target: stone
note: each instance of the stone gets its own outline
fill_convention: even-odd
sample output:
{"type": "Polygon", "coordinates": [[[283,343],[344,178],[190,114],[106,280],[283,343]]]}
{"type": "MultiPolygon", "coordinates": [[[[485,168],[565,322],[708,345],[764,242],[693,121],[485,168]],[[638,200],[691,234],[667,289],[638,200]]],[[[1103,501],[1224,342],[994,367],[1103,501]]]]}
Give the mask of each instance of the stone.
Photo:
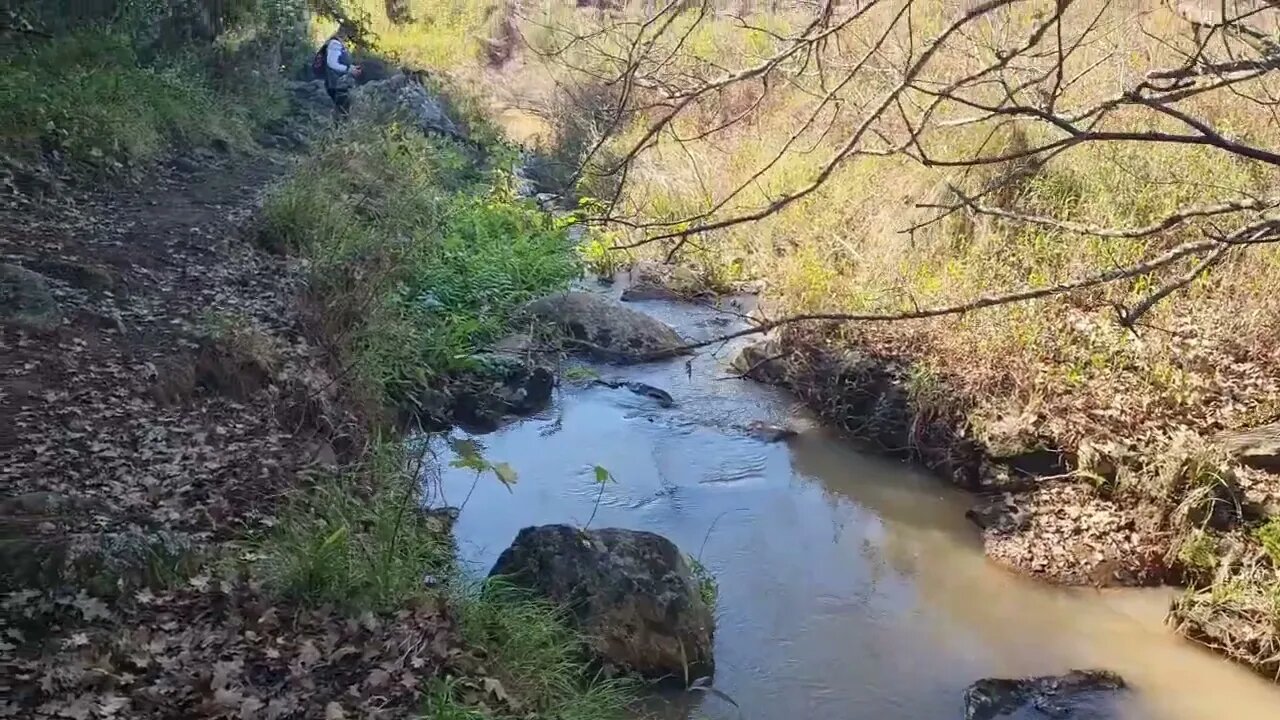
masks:
{"type": "Polygon", "coordinates": [[[608,666],[647,677],[689,683],[712,673],[714,617],[700,592],[699,585],[685,557],[671,541],[654,533],[622,529],[580,530],[565,524],[525,528],[499,557],[490,574],[564,606],[585,637],[592,653],[608,666]]]}
{"type": "Polygon", "coordinates": [[[29,328],[48,331],[57,327],[62,322],[62,313],[52,293],[47,279],[38,273],[17,265],[0,263],[0,322],[10,323],[29,328]]]}
{"type": "Polygon", "coordinates": [[[705,282],[693,271],[682,266],[661,264],[653,262],[639,262],[629,272],[630,285],[622,292],[621,299],[625,302],[653,300],[675,301],[691,299],[709,294],[705,282]]]}
{"type": "Polygon", "coordinates": [[[305,105],[312,105],[316,109],[323,109],[327,111],[333,104],[326,91],[323,80],[317,80],[290,81],[286,83],[286,87],[290,90],[296,100],[305,105]]]}
{"type": "Polygon", "coordinates": [[[506,418],[527,416],[543,410],[551,401],[555,383],[554,373],[549,368],[528,362],[506,354],[477,355],[474,362],[475,368],[466,375],[455,379],[451,414],[453,421],[474,432],[490,432],[500,427],[506,418]]]}
{"type": "Polygon", "coordinates": [[[657,401],[659,405],[665,408],[674,407],[676,403],[673,397],[665,390],[648,384],[639,382],[613,381],[598,379],[592,383],[614,389],[626,389],[639,396],[652,398],[657,401]]]}
{"type": "Polygon", "coordinates": [[[672,328],[658,320],[598,294],[576,291],[554,294],[526,305],[525,312],[532,318],[560,328],[572,339],[598,359],[626,362],[683,354],[678,348],[686,343],[672,328]]]}
{"type": "Polygon", "coordinates": [[[424,132],[441,134],[453,137],[464,137],[457,124],[449,117],[445,106],[440,97],[426,88],[416,77],[403,73],[397,73],[387,78],[363,83],[352,92],[353,104],[384,112],[403,112],[424,132]]]}
{"type": "Polygon", "coordinates": [[[420,517],[430,531],[440,535],[447,535],[451,533],[462,511],[458,508],[451,506],[446,506],[435,508],[421,508],[420,517]]]}
{"type": "Polygon", "coordinates": [[[981,529],[1001,534],[1012,534],[1025,529],[1030,524],[1030,513],[1017,506],[1010,493],[981,497],[966,513],[966,517],[981,529]]]}
{"type": "Polygon", "coordinates": [[[1256,468],[1280,473],[1280,423],[1273,423],[1249,429],[1229,431],[1220,434],[1214,439],[1217,444],[1243,464],[1256,468]]]}
{"type": "Polygon", "coordinates": [[[111,268],[72,260],[54,259],[44,259],[31,263],[31,269],[47,277],[62,281],[73,287],[79,288],[94,293],[101,293],[114,291],[122,284],[122,279],[119,272],[111,268]]]}
{"type": "Polygon", "coordinates": [[[1114,673],[1103,670],[1073,670],[1065,675],[1014,679],[982,679],[964,691],[965,720],[995,720],[999,718],[1019,718],[1044,717],[1086,720],[1102,720],[1121,717],[1115,704],[1125,686],[1124,680],[1114,673]]]}
{"type": "Polygon", "coordinates": [[[797,431],[791,428],[762,421],[754,421],[746,425],[745,429],[748,435],[763,442],[770,443],[781,442],[799,435],[797,431]]]}
{"type": "Polygon", "coordinates": [[[780,342],[775,338],[768,338],[745,346],[735,354],[730,363],[732,369],[744,377],[771,385],[785,386],[788,381],[788,375],[785,354],[780,342]]]}

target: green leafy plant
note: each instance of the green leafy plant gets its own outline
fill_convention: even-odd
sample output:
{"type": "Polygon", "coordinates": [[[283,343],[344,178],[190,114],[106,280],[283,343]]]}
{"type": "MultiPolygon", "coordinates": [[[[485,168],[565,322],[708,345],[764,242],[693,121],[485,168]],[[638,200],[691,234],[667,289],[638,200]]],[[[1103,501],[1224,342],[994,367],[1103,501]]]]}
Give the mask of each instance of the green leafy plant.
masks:
{"type": "Polygon", "coordinates": [[[691,571],[698,585],[701,598],[709,607],[714,608],[717,604],[719,592],[718,582],[707,566],[696,557],[688,556],[687,561],[691,571]]]}
{"type": "Polygon", "coordinates": [[[1280,518],[1273,518],[1266,524],[1255,531],[1255,535],[1274,565],[1280,569],[1280,518]]]}
{"type": "Polygon", "coordinates": [[[593,470],[594,480],[599,488],[591,515],[583,526],[582,530],[589,528],[597,514],[603,495],[606,486],[617,481],[609,470],[599,465],[594,465],[593,470]]]}
{"type": "Polygon", "coordinates": [[[397,403],[412,397],[417,390],[452,373],[468,369],[475,353],[507,332],[512,317],[524,303],[566,285],[581,273],[562,224],[506,190],[506,172],[480,166],[470,150],[452,141],[424,137],[417,129],[368,123],[334,137],[326,152],[268,199],[258,231],[259,242],[275,250],[298,253],[312,260],[312,291],[329,325],[325,334],[342,338],[361,381],[371,394],[397,403]]]}

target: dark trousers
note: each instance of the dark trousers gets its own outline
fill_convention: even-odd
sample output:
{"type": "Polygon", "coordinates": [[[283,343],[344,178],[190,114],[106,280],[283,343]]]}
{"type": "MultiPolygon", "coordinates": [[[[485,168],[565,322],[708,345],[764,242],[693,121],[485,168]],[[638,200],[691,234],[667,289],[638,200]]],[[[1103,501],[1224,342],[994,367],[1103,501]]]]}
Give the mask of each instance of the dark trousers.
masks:
{"type": "Polygon", "coordinates": [[[351,104],[349,92],[348,88],[332,87],[326,87],[327,92],[334,104],[338,115],[345,116],[349,113],[351,104]]]}

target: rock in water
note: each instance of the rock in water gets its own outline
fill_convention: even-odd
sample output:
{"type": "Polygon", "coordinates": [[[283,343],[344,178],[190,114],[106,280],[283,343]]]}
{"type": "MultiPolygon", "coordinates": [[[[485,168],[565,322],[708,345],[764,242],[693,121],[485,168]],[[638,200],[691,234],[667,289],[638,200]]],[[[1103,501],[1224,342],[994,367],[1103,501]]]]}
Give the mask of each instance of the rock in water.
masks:
{"type": "Polygon", "coordinates": [[[464,377],[460,377],[455,381],[452,420],[475,432],[488,432],[498,429],[506,417],[524,417],[540,411],[550,403],[556,379],[550,369],[509,355],[496,354],[476,356],[476,367],[464,377]]]}
{"type": "Polygon", "coordinates": [[[671,327],[645,314],[624,306],[608,298],[589,292],[564,292],[539,299],[526,306],[526,313],[536,319],[560,327],[570,338],[587,344],[589,352],[602,359],[623,362],[632,361],[642,356],[672,352],[685,343],[671,327]]]}
{"type": "Polygon", "coordinates": [[[712,645],[714,618],[683,555],[672,542],[654,533],[621,529],[581,530],[564,524],[524,528],[496,562],[489,576],[502,576],[519,587],[527,588],[568,608],[594,654],[605,663],[650,678],[666,678],[686,683],[711,674],[713,668],[712,645]]]}
{"type": "Polygon", "coordinates": [[[625,302],[649,300],[662,300],[673,301],[689,299],[709,294],[705,281],[693,271],[681,266],[661,264],[652,262],[639,262],[629,272],[631,285],[621,294],[621,300],[625,302]]]}
{"type": "Polygon", "coordinates": [[[777,339],[770,338],[743,347],[731,361],[731,368],[743,376],[766,384],[784,386],[787,382],[787,368],[785,360],[786,353],[777,339]]]}
{"type": "Polygon", "coordinates": [[[616,389],[624,388],[638,395],[656,400],[660,406],[666,408],[675,407],[675,400],[668,392],[654,386],[639,382],[610,381],[601,379],[596,379],[594,384],[616,389]]]}
{"type": "Polygon", "coordinates": [[[11,322],[18,325],[43,330],[51,330],[61,323],[61,312],[45,277],[37,273],[17,265],[0,264],[0,322],[11,322]]]}
{"type": "Polygon", "coordinates": [[[1000,718],[1064,718],[1074,720],[1105,720],[1119,717],[1116,701],[1125,686],[1123,679],[1115,673],[1101,670],[1074,670],[1065,675],[1014,679],[984,679],[973,684],[964,692],[965,720],[996,720],[1000,718]]]}
{"type": "Polygon", "coordinates": [[[745,426],[746,433],[756,439],[768,443],[778,443],[795,437],[799,434],[795,429],[762,421],[753,421],[745,426]]]}

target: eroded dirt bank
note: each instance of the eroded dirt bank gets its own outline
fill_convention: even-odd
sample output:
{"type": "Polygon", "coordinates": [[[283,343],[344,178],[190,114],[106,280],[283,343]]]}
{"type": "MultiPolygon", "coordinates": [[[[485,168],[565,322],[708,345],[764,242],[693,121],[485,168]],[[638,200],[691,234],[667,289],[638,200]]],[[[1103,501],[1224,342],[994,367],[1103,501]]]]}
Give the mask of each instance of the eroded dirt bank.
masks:
{"type": "MultiPolygon", "coordinates": [[[[1171,620],[1179,631],[1273,678],[1277,672],[1273,564],[1266,536],[1280,506],[1280,477],[1272,473],[1275,427],[1209,437],[1185,430],[1163,435],[1163,442],[1090,442],[1061,446],[1053,438],[1063,425],[1090,424],[1078,417],[1049,422],[1026,415],[1002,418],[983,428],[975,428],[970,414],[977,403],[963,395],[963,383],[934,371],[922,372],[909,356],[890,352],[872,331],[793,326],[745,349],[734,361],[737,371],[760,381],[787,387],[827,420],[879,452],[916,462],[976,496],[968,517],[981,528],[987,556],[1018,572],[1061,585],[1109,586],[1184,585],[1190,590],[1174,604],[1171,620]]],[[[1122,419],[1108,417],[1093,424],[1096,431],[1122,419]]]]}

